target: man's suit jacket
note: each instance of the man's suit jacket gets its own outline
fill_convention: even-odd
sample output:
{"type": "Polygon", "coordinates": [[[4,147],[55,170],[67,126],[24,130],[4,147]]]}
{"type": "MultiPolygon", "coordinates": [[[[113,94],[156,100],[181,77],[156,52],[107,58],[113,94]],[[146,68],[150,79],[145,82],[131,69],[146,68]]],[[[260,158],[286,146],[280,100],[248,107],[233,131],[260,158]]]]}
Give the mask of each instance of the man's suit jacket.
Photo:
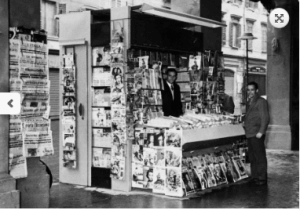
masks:
{"type": "Polygon", "coordinates": [[[178,117],[183,114],[182,107],[181,99],[180,88],[178,84],[174,83],[174,99],[173,101],[172,93],[169,86],[165,80],[164,81],[164,91],[163,89],[162,94],[163,108],[164,116],[171,116],[178,117]]]}
{"type": "Polygon", "coordinates": [[[224,96],[222,104],[223,107],[222,110],[229,113],[233,114],[234,112],[235,104],[234,106],[233,98],[230,96],[226,94],[224,94],[224,96]]]}
{"type": "Polygon", "coordinates": [[[268,106],[267,101],[259,96],[257,93],[253,98],[251,103],[247,108],[247,110],[245,118],[245,128],[246,136],[247,138],[254,137],[259,132],[263,134],[265,134],[270,120],[268,106]]]}

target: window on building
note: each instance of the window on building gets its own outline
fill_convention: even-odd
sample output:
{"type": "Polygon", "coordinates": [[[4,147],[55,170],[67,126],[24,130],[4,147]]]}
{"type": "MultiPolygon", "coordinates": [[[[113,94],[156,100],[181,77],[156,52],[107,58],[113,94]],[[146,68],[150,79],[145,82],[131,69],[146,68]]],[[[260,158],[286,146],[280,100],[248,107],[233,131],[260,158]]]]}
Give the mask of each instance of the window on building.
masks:
{"type": "MultiPolygon", "coordinates": [[[[226,28],[228,27],[222,27],[222,46],[225,46],[226,44],[226,28]]],[[[226,24],[226,21],[222,20],[222,23],[225,24],[226,24]]]]}
{"type": "Polygon", "coordinates": [[[262,30],[262,42],[261,44],[262,48],[262,52],[267,52],[267,26],[266,24],[262,24],[261,26],[262,30]]]}
{"type": "Polygon", "coordinates": [[[233,3],[240,5],[242,4],[242,0],[232,0],[233,3]]]}
{"type": "Polygon", "coordinates": [[[225,88],[225,93],[233,97],[234,97],[234,71],[233,71],[229,69],[225,69],[224,72],[225,88]]]}
{"type": "Polygon", "coordinates": [[[41,29],[43,29],[47,32],[49,36],[58,36],[58,22],[55,18],[55,15],[57,15],[57,6],[56,2],[51,1],[43,0],[41,6],[41,29]]]}
{"type": "MultiPolygon", "coordinates": [[[[248,33],[252,33],[253,35],[253,28],[254,22],[249,20],[247,20],[246,23],[247,27],[247,31],[248,33]]],[[[248,40],[248,48],[249,50],[253,50],[253,40],[248,40]]]]}
{"type": "Polygon", "coordinates": [[[249,0],[246,0],[245,3],[245,7],[255,9],[259,8],[258,7],[258,2],[254,2],[249,0]]]}
{"type": "Polygon", "coordinates": [[[230,24],[229,31],[230,29],[229,44],[230,46],[236,48],[240,48],[241,46],[241,40],[237,38],[241,36],[241,25],[239,23],[239,18],[232,18],[232,20],[230,24]]]}

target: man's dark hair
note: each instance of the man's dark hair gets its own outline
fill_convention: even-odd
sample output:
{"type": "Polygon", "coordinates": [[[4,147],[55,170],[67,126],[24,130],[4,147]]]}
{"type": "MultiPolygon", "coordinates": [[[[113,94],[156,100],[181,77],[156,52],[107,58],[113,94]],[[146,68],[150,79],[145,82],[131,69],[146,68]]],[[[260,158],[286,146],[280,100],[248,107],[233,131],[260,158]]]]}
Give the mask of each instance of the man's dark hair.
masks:
{"type": "Polygon", "coordinates": [[[255,89],[258,90],[258,84],[256,82],[252,81],[248,83],[247,86],[251,85],[254,86],[255,89]]]}
{"type": "Polygon", "coordinates": [[[177,72],[175,68],[168,68],[166,72],[167,76],[169,72],[175,72],[175,76],[177,77],[177,72]]]}

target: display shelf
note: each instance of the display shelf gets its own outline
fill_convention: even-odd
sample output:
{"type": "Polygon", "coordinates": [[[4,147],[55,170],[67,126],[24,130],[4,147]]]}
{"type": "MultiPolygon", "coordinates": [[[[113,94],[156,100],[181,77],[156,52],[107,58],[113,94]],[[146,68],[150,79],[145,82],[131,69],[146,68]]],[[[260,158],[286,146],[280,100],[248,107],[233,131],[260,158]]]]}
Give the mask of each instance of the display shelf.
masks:
{"type": "Polygon", "coordinates": [[[92,66],[92,68],[95,68],[106,67],[110,68],[110,66],[108,65],[99,65],[95,66],[92,66]]]}
{"type": "Polygon", "coordinates": [[[244,129],[241,124],[234,125],[230,124],[230,125],[217,126],[208,128],[196,129],[187,130],[183,130],[183,137],[184,135],[183,145],[187,143],[191,143],[195,142],[219,139],[231,137],[241,136],[245,135],[245,133],[244,129]]]}
{"type": "Polygon", "coordinates": [[[91,146],[94,148],[110,148],[112,147],[104,146],[91,146]]]}
{"type": "Polygon", "coordinates": [[[92,108],[111,108],[111,106],[102,106],[96,105],[92,105],[92,108]]]}
{"type": "Polygon", "coordinates": [[[112,127],[102,126],[92,126],[92,128],[110,128],[112,127]]]}

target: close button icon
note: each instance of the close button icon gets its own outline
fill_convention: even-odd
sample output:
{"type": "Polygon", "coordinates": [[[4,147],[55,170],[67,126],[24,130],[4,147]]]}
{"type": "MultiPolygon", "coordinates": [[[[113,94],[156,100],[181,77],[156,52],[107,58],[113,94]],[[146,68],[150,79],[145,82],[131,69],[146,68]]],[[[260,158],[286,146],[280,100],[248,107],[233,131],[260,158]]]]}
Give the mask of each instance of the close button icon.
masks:
{"type": "Polygon", "coordinates": [[[21,96],[19,93],[15,92],[7,92],[3,93],[4,92],[0,93],[0,115],[16,115],[20,114],[21,108],[21,96]]]}

